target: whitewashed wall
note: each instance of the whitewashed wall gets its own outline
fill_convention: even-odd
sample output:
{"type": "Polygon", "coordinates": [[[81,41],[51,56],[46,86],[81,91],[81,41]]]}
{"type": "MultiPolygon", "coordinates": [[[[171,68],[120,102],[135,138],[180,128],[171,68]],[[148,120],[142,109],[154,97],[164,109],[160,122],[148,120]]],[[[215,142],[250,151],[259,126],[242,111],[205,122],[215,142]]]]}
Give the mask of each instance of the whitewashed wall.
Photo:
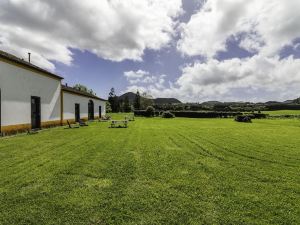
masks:
{"type": "Polygon", "coordinates": [[[102,110],[101,114],[105,116],[105,101],[101,101],[96,99],[91,98],[63,91],[63,120],[75,120],[75,103],[80,104],[80,118],[87,118],[88,116],[88,104],[91,99],[94,103],[94,116],[97,117],[99,116],[99,106],[101,106],[101,110],[102,110]]]}
{"type": "Polygon", "coordinates": [[[4,62],[0,61],[0,76],[1,102],[1,125],[3,126],[23,124],[31,124],[31,96],[38,96],[41,100],[41,122],[56,121],[60,120],[60,94],[61,84],[60,80],[54,79],[4,62]]]}

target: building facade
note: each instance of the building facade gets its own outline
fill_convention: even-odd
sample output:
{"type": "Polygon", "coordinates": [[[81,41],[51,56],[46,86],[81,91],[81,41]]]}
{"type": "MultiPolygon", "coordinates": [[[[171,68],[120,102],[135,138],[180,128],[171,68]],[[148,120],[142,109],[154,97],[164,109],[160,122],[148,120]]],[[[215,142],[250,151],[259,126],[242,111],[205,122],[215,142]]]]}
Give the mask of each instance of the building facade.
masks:
{"type": "Polygon", "coordinates": [[[99,108],[103,116],[105,113],[105,100],[93,95],[67,87],[63,86],[61,82],[63,78],[33,65],[5,52],[0,51],[0,133],[3,134],[15,133],[20,131],[24,131],[62,125],[66,123],[66,120],[70,120],[71,123],[80,120],[97,119],[100,115],[99,108]]]}
{"type": "Polygon", "coordinates": [[[66,86],[62,86],[63,115],[62,116],[64,125],[68,121],[74,122],[78,122],[80,119],[85,121],[88,120],[92,120],[100,118],[103,115],[105,115],[105,101],[97,97],[84,92],[79,91],[75,89],[66,86]]]}

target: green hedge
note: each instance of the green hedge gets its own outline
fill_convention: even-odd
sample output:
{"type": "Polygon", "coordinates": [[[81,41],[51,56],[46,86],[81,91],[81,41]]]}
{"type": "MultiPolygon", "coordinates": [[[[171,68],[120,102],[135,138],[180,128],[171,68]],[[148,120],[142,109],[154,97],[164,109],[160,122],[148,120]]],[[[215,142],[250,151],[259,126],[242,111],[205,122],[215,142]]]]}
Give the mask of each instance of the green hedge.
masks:
{"type": "MultiPolygon", "coordinates": [[[[238,112],[222,112],[206,111],[208,112],[202,111],[169,111],[177,117],[197,118],[230,118],[234,117],[238,115],[242,115],[242,113],[238,112]]],[[[146,111],[147,110],[135,110],[134,113],[135,116],[142,116],[147,117],[148,115],[146,111]]],[[[162,113],[162,111],[155,111],[155,116],[160,116],[162,113]]]]}

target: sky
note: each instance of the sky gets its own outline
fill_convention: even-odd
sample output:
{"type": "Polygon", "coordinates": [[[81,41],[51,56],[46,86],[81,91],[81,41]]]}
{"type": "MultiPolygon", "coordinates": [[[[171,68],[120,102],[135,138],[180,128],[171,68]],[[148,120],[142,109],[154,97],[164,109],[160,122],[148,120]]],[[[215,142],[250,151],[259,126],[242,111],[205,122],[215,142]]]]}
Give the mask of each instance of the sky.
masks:
{"type": "Polygon", "coordinates": [[[184,102],[200,102],[213,100],[224,101],[248,101],[257,102],[273,100],[280,101],[300,97],[300,0],[294,0],[163,0],[90,0],[86,1],[76,0],[0,0],[0,49],[26,59],[27,53],[31,51],[31,62],[39,66],[64,77],[64,82],[71,86],[78,83],[85,85],[92,89],[102,98],[107,98],[110,88],[114,87],[118,95],[130,91],[136,92],[138,90],[154,97],[174,97],[184,102]]]}

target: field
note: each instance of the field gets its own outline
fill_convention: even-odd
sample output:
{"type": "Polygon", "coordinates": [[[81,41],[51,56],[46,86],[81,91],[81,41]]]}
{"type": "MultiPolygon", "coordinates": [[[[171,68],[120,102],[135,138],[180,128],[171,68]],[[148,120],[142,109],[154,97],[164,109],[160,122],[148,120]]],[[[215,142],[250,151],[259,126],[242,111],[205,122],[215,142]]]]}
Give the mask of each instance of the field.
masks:
{"type": "Polygon", "coordinates": [[[288,115],[300,115],[300,110],[276,110],[274,111],[264,111],[263,113],[269,114],[269,115],[273,116],[288,115]]]}
{"type": "Polygon", "coordinates": [[[135,122],[131,122],[128,129],[108,129],[108,123],[93,122],[87,127],[76,129],[53,128],[36,134],[0,139],[0,224],[161,224],[300,224],[300,120],[255,120],[250,124],[238,123],[230,119],[185,119],[137,118],[135,122]]]}

